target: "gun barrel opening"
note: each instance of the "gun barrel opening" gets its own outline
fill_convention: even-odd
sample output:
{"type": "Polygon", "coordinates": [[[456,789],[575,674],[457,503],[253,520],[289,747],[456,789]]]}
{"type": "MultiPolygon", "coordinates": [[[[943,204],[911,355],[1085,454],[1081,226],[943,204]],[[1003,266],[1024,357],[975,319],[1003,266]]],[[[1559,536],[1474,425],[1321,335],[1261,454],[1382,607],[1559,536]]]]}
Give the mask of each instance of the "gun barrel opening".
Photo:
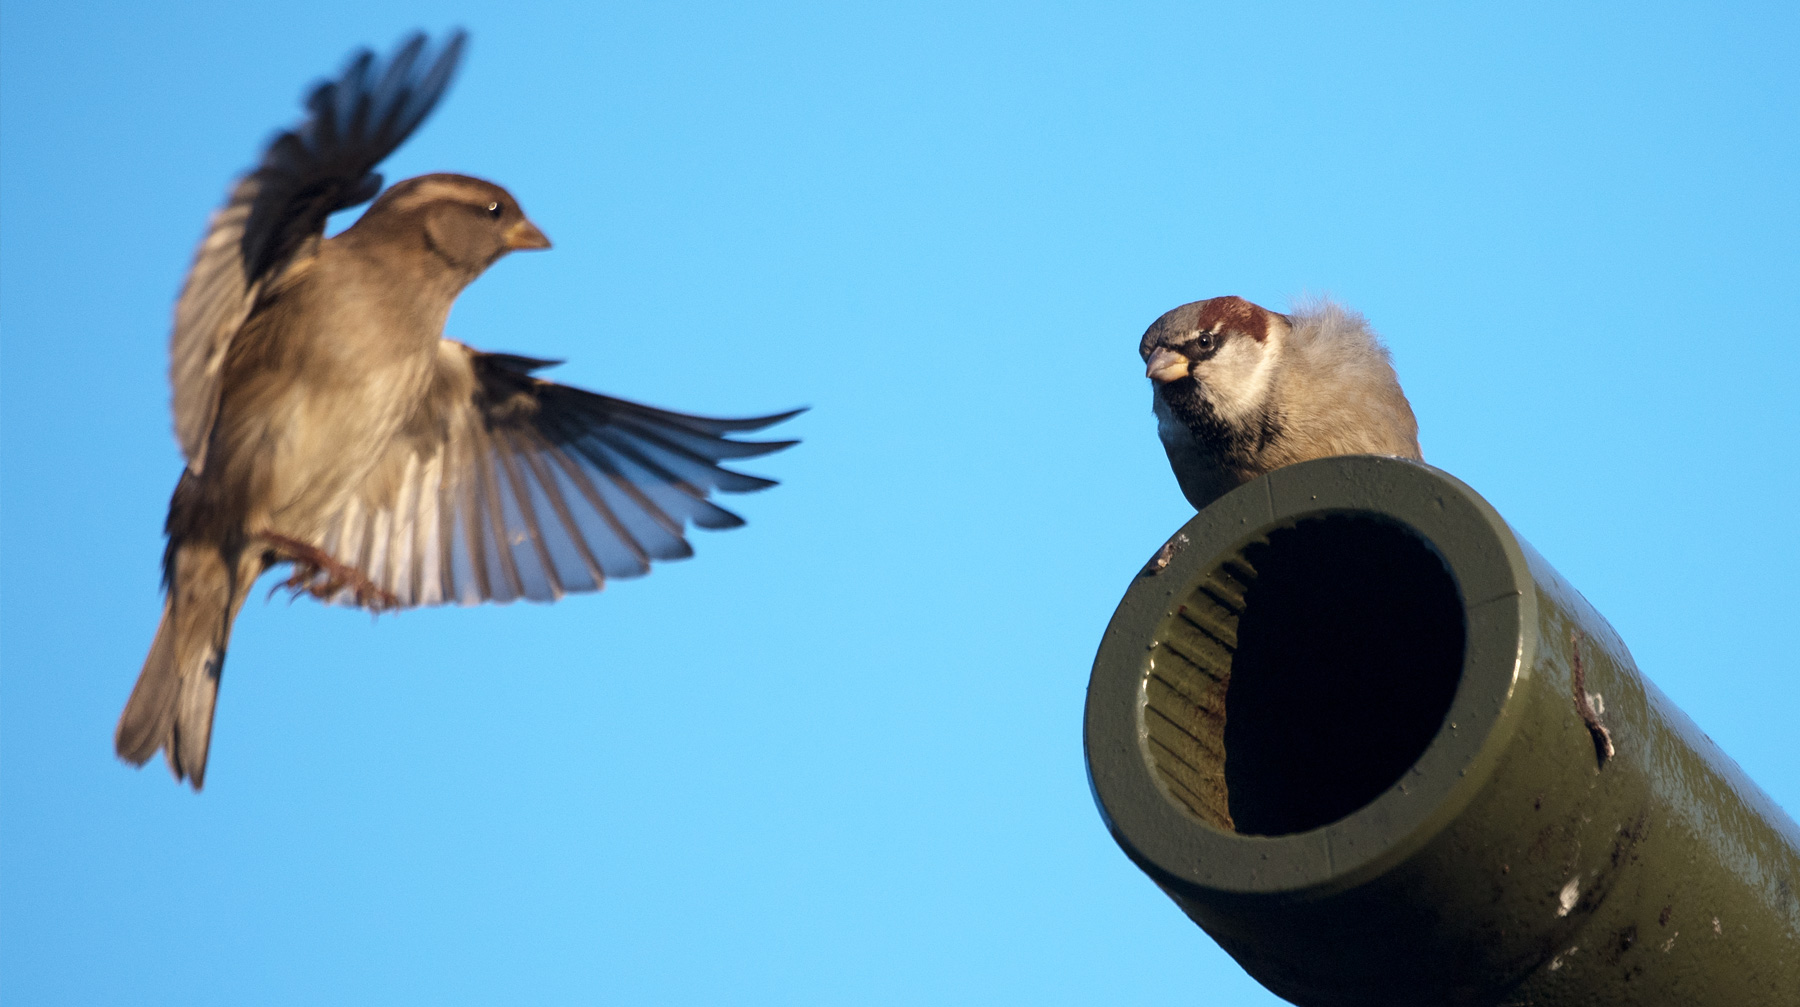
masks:
{"type": "Polygon", "coordinates": [[[1434,549],[1406,526],[1371,515],[1351,513],[1309,518],[1271,532],[1220,561],[1167,619],[1157,637],[1140,713],[1145,750],[1158,783],[1175,805],[1211,827],[1246,835],[1278,836],[1308,831],[1349,816],[1400,782],[1442,727],[1463,672],[1466,632],[1463,599],[1448,568],[1434,549]]]}
{"type": "Polygon", "coordinates": [[[1188,521],[1161,565],[1133,578],[1100,641],[1089,686],[1083,733],[1090,783],[1108,830],[1143,872],[1251,974],[1286,1001],[1311,1007],[1420,1007],[1506,1003],[1787,1004],[1800,984],[1799,828],[1642,675],[1613,628],[1475,492],[1442,471],[1401,459],[1350,455],[1288,465],[1223,496],[1188,521]],[[1616,752],[1598,760],[1592,727],[1602,715],[1616,752]]]}

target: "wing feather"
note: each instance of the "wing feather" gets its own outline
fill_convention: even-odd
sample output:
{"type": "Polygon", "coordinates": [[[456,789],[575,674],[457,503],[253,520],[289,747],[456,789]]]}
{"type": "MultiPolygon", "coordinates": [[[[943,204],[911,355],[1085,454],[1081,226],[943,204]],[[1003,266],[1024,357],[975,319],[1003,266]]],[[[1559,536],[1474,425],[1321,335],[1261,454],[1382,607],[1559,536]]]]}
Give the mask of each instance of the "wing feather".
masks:
{"type": "MultiPolygon", "coordinates": [[[[550,469],[541,438],[532,438],[536,441],[531,450],[522,451],[519,456],[531,469],[535,487],[540,491],[556,516],[568,549],[580,563],[585,578],[581,580],[569,580],[565,590],[596,590],[604,581],[605,575],[599,561],[593,554],[554,473],[550,469]]],[[[559,583],[568,577],[566,573],[558,576],[559,583]]],[[[559,567],[567,568],[568,563],[559,563],[559,567]]]]}
{"type": "MultiPolygon", "coordinates": [[[[730,528],[743,520],[711,500],[713,493],[755,491],[774,482],[722,468],[721,461],[763,455],[796,443],[731,441],[724,434],[761,428],[795,414],[740,420],[703,418],[646,407],[535,378],[529,373],[551,362],[500,354],[484,354],[445,339],[425,406],[373,471],[366,485],[333,516],[317,544],[340,561],[356,567],[405,606],[516,600],[553,601],[568,593],[597,590],[609,579],[642,575],[654,561],[691,556],[686,527],[730,528]]],[[[353,592],[344,589],[333,600],[354,605],[353,592]]]]}

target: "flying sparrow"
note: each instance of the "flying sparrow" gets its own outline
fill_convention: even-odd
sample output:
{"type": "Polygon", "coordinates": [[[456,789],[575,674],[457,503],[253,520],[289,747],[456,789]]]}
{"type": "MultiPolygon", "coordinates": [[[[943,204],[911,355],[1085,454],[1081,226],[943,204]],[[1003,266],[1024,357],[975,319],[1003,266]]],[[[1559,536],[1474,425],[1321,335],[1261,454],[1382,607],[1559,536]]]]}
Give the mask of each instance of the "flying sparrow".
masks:
{"type": "Polygon", "coordinates": [[[1284,316],[1232,295],[1184,304],[1160,316],[1141,337],[1140,350],[1152,388],[1159,435],[1183,494],[1199,510],[1237,486],[1275,468],[1314,458],[1351,454],[1380,454],[1420,459],[1416,421],[1396,377],[1389,354],[1361,315],[1325,300],[1284,316]]]}
{"type": "Polygon", "coordinates": [[[149,654],[115,732],[117,754],[138,765],[162,749],[176,778],[203,786],[215,701],[231,626],[254,580],[273,565],[291,564],[289,588],[331,601],[379,610],[454,602],[548,600],[647,572],[651,561],[690,556],[684,527],[729,528],[744,522],[708,499],[713,492],[746,492],[774,485],[717,463],[779,451],[795,441],[736,441],[726,435],[763,428],[795,414],[720,420],[670,412],[542,380],[533,373],[557,362],[476,350],[442,336],[447,314],[460,291],[507,252],[551,247],[506,189],[453,173],[425,175],[388,187],[355,224],[329,240],[322,235],[328,214],[366,202],[382,189],[376,165],[408,138],[442,96],[459,62],[467,36],[457,31],[433,55],[415,34],[382,63],[365,49],[307,97],[305,121],[271,141],[259,166],[237,182],[203,238],[175,309],[170,372],[175,433],[187,461],[169,506],[163,567],[165,608],[149,654]]]}

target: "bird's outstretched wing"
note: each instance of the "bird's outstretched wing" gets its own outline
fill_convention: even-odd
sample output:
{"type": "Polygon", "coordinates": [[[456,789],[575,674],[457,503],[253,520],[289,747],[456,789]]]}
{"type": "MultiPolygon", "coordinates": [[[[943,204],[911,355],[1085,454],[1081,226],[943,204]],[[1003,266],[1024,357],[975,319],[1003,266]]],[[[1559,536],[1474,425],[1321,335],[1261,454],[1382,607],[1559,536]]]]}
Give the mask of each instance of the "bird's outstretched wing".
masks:
{"type": "MultiPolygon", "coordinates": [[[[652,561],[685,558],[693,553],[683,534],[687,523],[712,530],[740,526],[743,519],[710,501],[712,492],[746,492],[770,487],[774,481],[722,468],[720,461],[770,454],[796,441],[736,442],[725,435],[772,426],[799,411],[748,419],[713,419],[665,411],[535,378],[530,373],[555,362],[476,351],[449,339],[441,341],[429,398],[358,491],[330,520],[315,545],[341,563],[353,567],[400,606],[556,599],[566,593],[600,589],[607,579],[643,575],[652,561]]],[[[329,600],[356,605],[355,593],[341,589],[329,600]]]]}
{"type": "Polygon", "coordinates": [[[467,34],[457,30],[433,57],[426,58],[426,36],[415,33],[382,64],[366,49],[355,54],[339,78],[319,83],[306,100],[307,120],[271,140],[259,166],[235,184],[225,205],[213,215],[177,303],[170,350],[175,433],[191,470],[197,474],[203,469],[207,443],[219,401],[219,378],[230,343],[254,307],[259,290],[295,260],[311,254],[331,213],[368,201],[380,190],[382,178],[372,169],[412,134],[444,93],[463,52],[467,34]]]}

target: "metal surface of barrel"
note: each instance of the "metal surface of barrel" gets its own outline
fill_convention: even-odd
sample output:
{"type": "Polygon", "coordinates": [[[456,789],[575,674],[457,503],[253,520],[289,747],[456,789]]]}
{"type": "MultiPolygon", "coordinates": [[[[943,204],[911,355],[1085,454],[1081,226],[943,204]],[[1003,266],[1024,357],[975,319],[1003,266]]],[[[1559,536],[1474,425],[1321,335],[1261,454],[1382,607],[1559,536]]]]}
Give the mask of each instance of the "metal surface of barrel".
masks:
{"type": "Polygon", "coordinates": [[[1236,490],[1195,516],[1127,591],[1102,640],[1089,687],[1084,735],[1091,785],[1119,846],[1197,923],[1269,990],[1299,1005],[1800,1005],[1800,828],[1639,671],[1614,630],[1470,488],[1428,465],[1361,456],[1323,459],[1278,470],[1236,490]]]}

